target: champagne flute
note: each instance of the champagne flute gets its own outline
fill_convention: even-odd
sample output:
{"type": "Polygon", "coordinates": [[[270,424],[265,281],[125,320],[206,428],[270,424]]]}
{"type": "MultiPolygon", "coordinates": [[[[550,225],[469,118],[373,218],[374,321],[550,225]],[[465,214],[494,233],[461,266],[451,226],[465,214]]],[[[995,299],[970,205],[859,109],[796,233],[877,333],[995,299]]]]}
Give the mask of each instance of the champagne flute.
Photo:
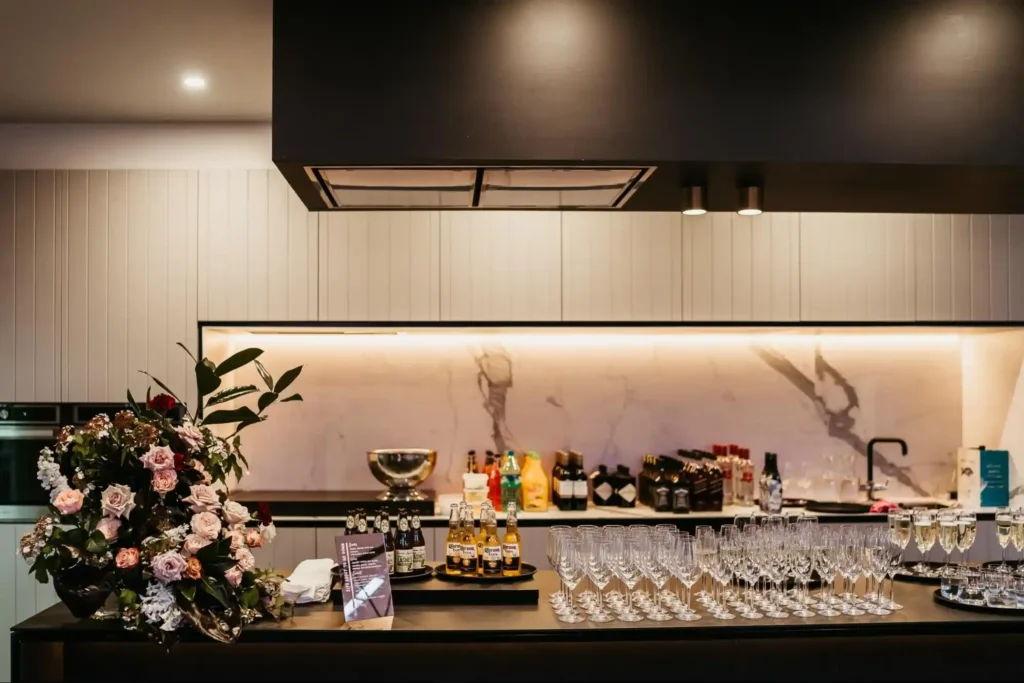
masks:
{"type": "Polygon", "coordinates": [[[589,568],[589,576],[596,590],[597,597],[595,606],[588,619],[593,622],[602,623],[613,621],[614,617],[604,608],[603,599],[603,591],[611,580],[612,574],[609,562],[610,556],[610,544],[605,540],[601,539],[590,543],[587,547],[586,557],[589,568]]]}
{"type": "Polygon", "coordinates": [[[841,547],[838,536],[834,530],[826,528],[820,528],[815,549],[819,575],[822,577],[823,591],[828,588],[828,594],[820,600],[819,616],[834,617],[842,614],[832,606],[838,602],[834,598],[834,581],[836,577],[840,561],[841,547]]]}
{"type": "Polygon", "coordinates": [[[681,536],[676,539],[674,548],[676,575],[679,580],[686,588],[686,602],[675,616],[680,621],[695,621],[702,618],[691,608],[691,589],[700,577],[701,571],[698,560],[696,539],[689,536],[681,536]]]}
{"type": "MultiPolygon", "coordinates": [[[[547,558],[550,565],[556,569],[557,559],[556,553],[558,548],[557,539],[562,536],[572,533],[572,529],[565,525],[554,525],[549,528],[547,539],[547,558]]],[[[561,607],[565,605],[567,600],[564,592],[564,588],[560,583],[559,590],[548,595],[549,602],[557,607],[561,607]]]]}
{"type": "Polygon", "coordinates": [[[579,540],[567,535],[559,538],[558,543],[558,562],[556,570],[561,580],[568,587],[568,609],[563,613],[558,615],[558,620],[567,623],[580,623],[586,619],[574,608],[572,591],[578,586],[584,575],[584,561],[581,555],[579,540]]]}
{"type": "Polygon", "coordinates": [[[1001,549],[1001,563],[997,569],[1000,572],[1006,573],[1010,571],[1006,563],[1006,548],[1009,543],[1012,532],[1012,512],[1007,508],[999,508],[996,513],[995,520],[997,536],[997,540],[1001,549]]]}
{"type": "Polygon", "coordinates": [[[866,534],[864,553],[866,573],[876,580],[877,584],[874,601],[869,603],[866,611],[870,614],[878,616],[887,616],[892,613],[882,606],[883,594],[881,587],[888,568],[887,544],[888,540],[886,531],[882,529],[872,529],[866,534]]]}
{"type": "Polygon", "coordinates": [[[640,549],[634,539],[623,537],[615,542],[622,545],[617,552],[617,562],[618,576],[625,587],[626,604],[619,610],[618,617],[622,622],[634,622],[643,620],[643,616],[632,607],[632,593],[642,576],[639,557],[640,549]]]}
{"type": "Polygon", "coordinates": [[[922,554],[922,559],[914,568],[915,572],[922,575],[928,575],[930,571],[923,561],[936,542],[937,530],[936,517],[932,511],[923,510],[915,510],[913,517],[914,531],[914,538],[917,548],[922,554]]]}
{"type": "Polygon", "coordinates": [[[952,550],[957,546],[958,525],[956,512],[951,510],[944,510],[939,512],[937,516],[938,526],[938,541],[942,549],[945,553],[945,562],[941,572],[942,575],[949,576],[949,569],[950,557],[952,550]]]}
{"type": "MultiPolygon", "coordinates": [[[[1018,554],[1024,549],[1024,509],[1018,509],[1013,511],[1012,516],[1012,531],[1011,536],[1014,547],[1018,554]]],[[[1020,575],[1024,575],[1024,562],[1018,561],[1015,574],[1020,575]]]]}
{"type": "Polygon", "coordinates": [[[655,621],[668,621],[674,617],[661,608],[661,591],[670,576],[669,566],[671,562],[669,544],[665,539],[657,538],[651,540],[648,546],[648,555],[645,562],[648,577],[656,590],[654,604],[647,614],[648,619],[655,621]]]}

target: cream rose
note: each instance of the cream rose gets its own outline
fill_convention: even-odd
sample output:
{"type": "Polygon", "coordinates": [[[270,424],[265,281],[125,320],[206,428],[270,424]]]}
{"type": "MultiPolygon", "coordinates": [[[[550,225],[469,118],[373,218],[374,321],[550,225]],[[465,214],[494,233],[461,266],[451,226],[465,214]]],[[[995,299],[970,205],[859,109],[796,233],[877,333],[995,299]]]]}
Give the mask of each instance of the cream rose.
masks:
{"type": "Polygon", "coordinates": [[[229,530],[225,530],[225,536],[230,538],[231,540],[230,546],[232,550],[236,550],[245,546],[245,540],[243,530],[239,528],[234,528],[229,530]]]}
{"type": "Polygon", "coordinates": [[[255,567],[255,559],[249,548],[243,547],[236,550],[234,554],[234,559],[238,562],[238,567],[244,571],[252,571],[255,567]]]}
{"type": "Polygon", "coordinates": [[[68,488],[60,492],[54,500],[53,504],[61,513],[67,515],[77,513],[81,508],[84,501],[84,496],[82,492],[76,489],[68,488]]]}
{"type": "Polygon", "coordinates": [[[265,543],[272,543],[276,537],[276,527],[272,521],[270,524],[260,526],[260,531],[265,543]]]}
{"type": "Polygon", "coordinates": [[[140,459],[144,466],[152,471],[170,470],[174,470],[174,453],[168,446],[154,446],[150,447],[148,451],[140,459]]]}
{"type": "Polygon", "coordinates": [[[126,520],[135,506],[134,495],[130,488],[126,485],[110,485],[103,492],[101,498],[101,504],[103,515],[111,517],[124,517],[126,520]]]}
{"type": "Polygon", "coordinates": [[[193,512],[205,512],[218,509],[222,506],[216,491],[210,486],[203,484],[190,486],[190,495],[182,500],[190,505],[193,512]]]}
{"type": "Polygon", "coordinates": [[[195,534],[190,534],[185,538],[182,551],[185,556],[190,556],[196,554],[198,551],[207,546],[212,542],[211,540],[195,534]]]}
{"type": "Polygon", "coordinates": [[[254,548],[262,547],[264,542],[263,536],[258,528],[248,528],[245,533],[245,540],[247,547],[254,548]]]}
{"type": "Polygon", "coordinates": [[[186,421],[182,426],[178,427],[175,431],[192,453],[198,452],[204,441],[203,433],[190,421],[186,421]]]}
{"type": "Polygon", "coordinates": [[[231,586],[236,587],[241,583],[243,576],[242,570],[236,565],[225,571],[224,576],[231,586]]]}
{"type": "Polygon", "coordinates": [[[247,507],[235,501],[227,500],[223,505],[222,513],[225,521],[229,524],[237,524],[246,522],[250,520],[251,515],[247,507]]]}
{"type": "Polygon", "coordinates": [[[222,527],[221,522],[217,515],[211,512],[201,512],[194,515],[191,520],[191,527],[194,533],[199,536],[210,541],[216,540],[220,534],[222,527]]]}
{"type": "Polygon", "coordinates": [[[153,472],[152,485],[153,490],[162,496],[172,491],[176,488],[178,481],[178,477],[177,472],[172,468],[167,470],[160,470],[153,472]]]}
{"type": "Polygon", "coordinates": [[[121,521],[119,519],[110,517],[105,517],[100,519],[96,526],[96,530],[100,531],[108,543],[113,541],[117,538],[119,529],[121,525],[121,521]]]}

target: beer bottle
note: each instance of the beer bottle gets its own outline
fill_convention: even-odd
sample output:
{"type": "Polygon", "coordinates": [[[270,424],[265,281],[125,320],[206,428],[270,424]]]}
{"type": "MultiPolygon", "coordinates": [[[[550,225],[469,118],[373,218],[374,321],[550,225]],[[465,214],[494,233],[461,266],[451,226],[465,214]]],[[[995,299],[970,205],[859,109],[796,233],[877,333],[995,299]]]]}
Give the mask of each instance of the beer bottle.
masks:
{"type": "Polygon", "coordinates": [[[390,518],[388,513],[385,512],[380,515],[380,530],[384,537],[384,545],[387,558],[388,570],[389,575],[395,574],[395,554],[396,550],[394,538],[390,532],[390,518]]]}
{"type": "Polygon", "coordinates": [[[355,533],[355,528],[356,524],[354,511],[350,511],[346,517],[346,526],[345,524],[346,531],[345,535],[351,535],[355,533]]]}
{"type": "Polygon", "coordinates": [[[446,538],[445,551],[446,572],[449,574],[461,574],[461,531],[458,505],[452,504],[450,508],[449,530],[446,538]]]}
{"type": "Polygon", "coordinates": [[[481,573],[485,576],[500,576],[502,572],[502,545],[499,539],[496,514],[492,508],[482,512],[481,524],[484,529],[484,540],[482,546],[482,553],[480,557],[481,573]]]}
{"type": "Polygon", "coordinates": [[[515,505],[510,503],[507,509],[506,532],[501,546],[502,560],[502,576],[518,576],[521,572],[521,540],[518,530],[515,505]]]}
{"type": "Polygon", "coordinates": [[[462,569],[461,573],[465,575],[473,575],[477,574],[478,563],[477,544],[474,535],[474,524],[472,507],[469,504],[463,503],[461,509],[462,524],[461,541],[461,565],[462,569]]]}
{"type": "Polygon", "coordinates": [[[364,509],[359,508],[356,512],[356,534],[363,534],[367,533],[367,521],[364,509]]]}
{"type": "Polygon", "coordinates": [[[484,501],[481,506],[480,519],[480,527],[479,531],[475,533],[477,565],[477,574],[481,576],[484,572],[483,551],[486,534],[485,520],[488,512],[494,510],[489,501],[484,501]]]}
{"type": "Polygon", "coordinates": [[[426,552],[424,535],[421,530],[421,524],[419,515],[414,513],[411,520],[411,536],[413,551],[413,570],[418,571],[425,569],[425,560],[426,552]]]}
{"type": "Polygon", "coordinates": [[[405,510],[399,510],[398,521],[398,530],[395,541],[395,550],[396,554],[395,563],[395,571],[396,575],[402,575],[411,573],[413,568],[413,549],[408,517],[405,510]]]}

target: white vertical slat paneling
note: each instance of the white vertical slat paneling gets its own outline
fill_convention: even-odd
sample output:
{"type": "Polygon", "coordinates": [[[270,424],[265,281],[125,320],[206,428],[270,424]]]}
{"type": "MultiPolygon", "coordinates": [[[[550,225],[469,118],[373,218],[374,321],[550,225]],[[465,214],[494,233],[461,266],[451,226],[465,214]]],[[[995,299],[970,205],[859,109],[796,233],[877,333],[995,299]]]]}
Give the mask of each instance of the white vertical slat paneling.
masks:
{"type": "Polygon", "coordinates": [[[732,254],[733,239],[732,232],[733,220],[740,217],[725,213],[714,213],[712,217],[712,226],[710,264],[712,269],[711,278],[711,318],[716,321],[723,320],[731,320],[733,315],[732,304],[732,254]]]}
{"type": "MultiPolygon", "coordinates": [[[[199,272],[198,231],[199,210],[198,205],[198,172],[190,171],[186,174],[184,226],[185,232],[184,240],[186,244],[186,266],[184,292],[185,296],[185,317],[186,333],[183,342],[194,355],[198,350],[198,305],[199,295],[198,276],[199,272]]],[[[190,357],[179,349],[173,349],[186,367],[186,379],[183,398],[190,407],[196,407],[198,396],[192,362],[190,357]]]]}
{"type": "Polygon", "coordinates": [[[197,295],[196,317],[201,320],[309,320],[317,317],[317,216],[307,211],[276,170],[210,170],[198,172],[196,257],[198,270],[196,279],[197,295]]]}
{"type": "Polygon", "coordinates": [[[170,272],[168,254],[170,247],[169,203],[169,171],[149,171],[148,176],[147,220],[145,227],[148,233],[147,272],[147,361],[146,366],[139,368],[129,368],[129,374],[144,370],[161,379],[168,378],[170,346],[168,316],[170,292],[170,272]]]}
{"type": "Polygon", "coordinates": [[[35,262],[36,246],[35,223],[35,177],[32,171],[18,171],[15,177],[15,285],[16,298],[15,319],[15,356],[18,360],[15,371],[15,394],[19,397],[35,397],[35,368],[32,360],[35,356],[36,340],[35,302],[36,274],[35,262]]]}
{"type": "Polygon", "coordinates": [[[683,216],[683,320],[711,320],[713,305],[712,299],[713,283],[712,247],[713,223],[713,214],[708,214],[696,217],[683,216]]]}
{"type": "Polygon", "coordinates": [[[973,215],[969,217],[970,261],[970,320],[989,320],[991,315],[991,298],[990,243],[990,230],[989,215],[973,215]]]}
{"type": "Polygon", "coordinates": [[[1009,217],[1005,215],[991,215],[989,219],[989,233],[988,258],[989,276],[988,283],[989,305],[989,319],[997,321],[1006,321],[1009,317],[1009,274],[1010,264],[1008,260],[1009,246],[1009,217]]]}
{"type": "Polygon", "coordinates": [[[128,206],[127,265],[126,270],[127,284],[127,343],[126,364],[124,372],[128,387],[140,401],[150,383],[137,371],[149,368],[148,357],[149,318],[151,314],[148,304],[150,281],[148,263],[150,249],[148,224],[149,218],[149,174],[145,171],[129,171],[128,176],[128,206]]]}
{"type": "Polygon", "coordinates": [[[67,294],[66,304],[67,334],[67,364],[64,370],[67,380],[66,400],[89,401],[89,303],[89,226],[88,221],[89,171],[70,171],[68,175],[67,204],[68,225],[67,294]]]}
{"type": "Polygon", "coordinates": [[[935,291],[934,250],[933,219],[931,215],[918,215],[910,216],[914,247],[915,279],[915,319],[919,321],[929,321],[935,319],[934,300],[935,291]]]}
{"type": "Polygon", "coordinates": [[[1014,321],[1024,321],[1024,215],[1009,216],[1008,227],[1008,247],[1007,258],[1009,266],[1008,277],[1008,284],[1009,298],[1008,302],[1009,320],[1014,321]]]}
{"type": "Polygon", "coordinates": [[[437,320],[439,315],[439,249],[440,231],[438,214],[434,212],[341,212],[322,215],[319,229],[320,269],[319,306],[321,320],[437,320]]]}
{"type": "Polygon", "coordinates": [[[111,171],[107,178],[107,250],[106,297],[107,321],[106,338],[107,342],[106,357],[108,398],[120,400],[129,386],[128,337],[129,207],[129,181],[127,171],[111,171]]]}
{"type": "Polygon", "coordinates": [[[16,293],[15,280],[16,276],[15,239],[15,172],[0,170],[0,401],[16,401],[15,387],[16,365],[16,305],[15,301],[16,293]]]}
{"type": "Polygon", "coordinates": [[[496,212],[441,212],[440,217],[440,315],[443,320],[556,320],[561,319],[562,277],[561,250],[561,214],[557,212],[500,211],[496,212]]]}
{"type": "Polygon", "coordinates": [[[913,236],[909,214],[887,214],[884,219],[885,241],[885,320],[913,320],[915,307],[914,286],[915,282],[913,236]]]}
{"type": "Polygon", "coordinates": [[[34,400],[58,400],[60,396],[60,359],[61,317],[60,276],[61,263],[59,256],[60,241],[57,202],[57,174],[52,171],[35,172],[35,283],[34,297],[35,301],[34,400]]]}
{"type": "Polygon", "coordinates": [[[93,401],[102,401],[107,397],[108,353],[107,326],[108,314],[108,173],[104,171],[89,171],[87,179],[86,213],[86,228],[87,254],[82,255],[86,260],[86,276],[88,315],[86,328],[82,331],[87,337],[88,350],[86,379],[87,387],[84,398],[93,401]]]}
{"type": "Polygon", "coordinates": [[[953,279],[953,230],[952,215],[934,215],[932,219],[932,229],[933,315],[932,320],[947,321],[953,319],[954,284],[953,279]]]}
{"type": "Polygon", "coordinates": [[[952,269],[951,273],[952,291],[952,320],[971,320],[971,310],[972,304],[971,287],[972,283],[971,272],[971,216],[965,215],[953,215],[951,221],[952,269]]]}
{"type": "Polygon", "coordinates": [[[195,321],[188,320],[188,303],[187,298],[189,274],[195,270],[189,265],[188,234],[193,219],[188,215],[189,171],[174,170],[169,172],[167,180],[168,238],[166,253],[167,263],[167,295],[166,336],[163,341],[167,367],[166,374],[158,377],[172,388],[181,399],[188,395],[189,378],[194,376],[187,355],[176,346],[177,341],[189,346],[195,329],[195,321]]]}
{"type": "Polygon", "coordinates": [[[730,262],[732,299],[729,320],[749,321],[753,319],[753,218],[737,216],[732,219],[731,232],[731,257],[730,262]]]}
{"type": "Polygon", "coordinates": [[[681,283],[682,231],[680,213],[661,213],[566,212],[562,216],[562,295],[563,319],[573,321],[615,320],[634,321],[657,320],[681,320],[681,283]]]}

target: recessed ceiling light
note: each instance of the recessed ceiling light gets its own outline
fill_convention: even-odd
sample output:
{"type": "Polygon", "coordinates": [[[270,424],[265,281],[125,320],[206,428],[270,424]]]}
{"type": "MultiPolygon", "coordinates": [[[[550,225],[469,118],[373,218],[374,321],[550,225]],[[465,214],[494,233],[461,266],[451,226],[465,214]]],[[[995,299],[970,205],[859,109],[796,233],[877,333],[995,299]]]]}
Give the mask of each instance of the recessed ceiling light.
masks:
{"type": "Polygon", "coordinates": [[[742,216],[756,216],[762,214],[762,204],[761,187],[753,185],[741,187],[739,191],[739,205],[737,213],[742,216]]]}
{"type": "Polygon", "coordinates": [[[690,216],[697,216],[706,214],[706,210],[704,196],[704,188],[701,186],[688,186],[683,188],[682,214],[690,216]]]}
{"type": "Polygon", "coordinates": [[[182,78],[182,86],[186,91],[196,92],[205,90],[207,86],[207,81],[202,75],[194,73],[184,74],[182,78]]]}

